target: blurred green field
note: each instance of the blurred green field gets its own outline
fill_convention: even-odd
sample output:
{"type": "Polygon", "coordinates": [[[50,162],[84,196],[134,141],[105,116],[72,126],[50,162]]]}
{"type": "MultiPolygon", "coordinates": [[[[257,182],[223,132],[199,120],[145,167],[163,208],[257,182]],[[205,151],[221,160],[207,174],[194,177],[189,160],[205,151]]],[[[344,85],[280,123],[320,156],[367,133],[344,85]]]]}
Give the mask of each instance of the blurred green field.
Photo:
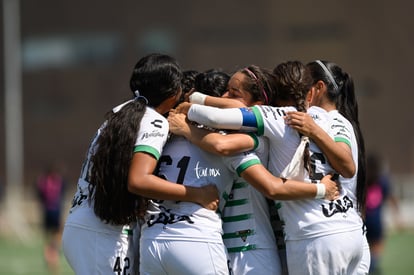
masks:
{"type": "MultiPolygon", "coordinates": [[[[46,265],[43,259],[43,241],[41,237],[36,237],[26,243],[19,242],[14,240],[6,239],[0,237],[0,274],[9,275],[21,274],[34,275],[48,275],[46,265]]],[[[60,258],[61,262],[61,275],[73,275],[74,273],[66,262],[62,253],[60,258]]]]}
{"type": "MultiPolygon", "coordinates": [[[[42,240],[39,236],[26,244],[8,239],[0,238],[0,274],[11,275],[19,274],[36,275],[46,275],[47,271],[43,260],[42,247],[42,240]]],[[[381,263],[382,269],[382,275],[410,275],[414,274],[414,260],[412,252],[414,245],[414,231],[404,231],[402,232],[390,232],[386,241],[386,249],[381,263]]],[[[61,258],[61,275],[68,275],[73,273],[62,255],[61,258]]]]}
{"type": "Polygon", "coordinates": [[[413,255],[414,239],[414,231],[392,232],[388,233],[385,245],[385,249],[384,254],[382,258],[381,265],[382,271],[381,275],[410,275],[414,274],[414,259],[413,255]]]}

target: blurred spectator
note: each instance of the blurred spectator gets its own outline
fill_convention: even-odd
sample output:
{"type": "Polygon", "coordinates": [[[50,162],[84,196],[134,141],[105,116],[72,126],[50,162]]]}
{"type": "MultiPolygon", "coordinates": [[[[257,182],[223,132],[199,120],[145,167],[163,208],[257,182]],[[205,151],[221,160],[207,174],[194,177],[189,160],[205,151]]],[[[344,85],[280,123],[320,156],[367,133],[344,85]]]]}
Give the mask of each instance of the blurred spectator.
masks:
{"type": "Polygon", "coordinates": [[[61,220],[62,209],[64,196],[64,189],[66,184],[62,176],[56,166],[52,165],[45,170],[43,174],[39,176],[36,184],[38,195],[40,201],[43,218],[43,230],[45,234],[44,257],[50,274],[59,274],[59,265],[60,249],[62,225],[61,220]]]}
{"type": "MultiPolygon", "coordinates": [[[[389,205],[396,214],[398,213],[398,204],[396,199],[391,192],[391,183],[388,174],[384,171],[381,158],[374,154],[370,154],[367,158],[367,186],[366,209],[366,216],[367,238],[370,247],[371,257],[370,274],[380,274],[380,258],[384,248],[385,226],[383,218],[383,208],[388,201],[389,205]]],[[[394,223],[395,221],[398,228],[399,226],[399,222],[398,215],[395,215],[394,223]]]]}

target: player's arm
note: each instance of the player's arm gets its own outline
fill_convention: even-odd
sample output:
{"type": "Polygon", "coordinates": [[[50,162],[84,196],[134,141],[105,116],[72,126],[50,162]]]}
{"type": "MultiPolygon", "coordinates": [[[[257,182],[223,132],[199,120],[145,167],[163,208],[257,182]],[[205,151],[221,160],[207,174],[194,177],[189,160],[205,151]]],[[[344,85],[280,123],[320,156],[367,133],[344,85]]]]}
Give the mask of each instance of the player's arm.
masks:
{"type": "Polygon", "coordinates": [[[287,179],[282,179],[274,176],[261,164],[257,164],[249,167],[240,173],[243,178],[261,193],[270,199],[279,200],[309,199],[314,198],[324,198],[330,200],[336,199],[339,195],[340,186],[335,182],[331,180],[331,175],[328,175],[323,178],[319,184],[313,184],[287,179]]]}
{"type": "Polygon", "coordinates": [[[209,152],[220,155],[226,156],[251,150],[255,148],[257,140],[254,137],[247,134],[237,133],[228,134],[224,135],[220,133],[208,131],[208,130],[189,124],[184,114],[170,113],[168,119],[170,127],[170,131],[175,134],[184,136],[186,138],[192,143],[209,152]]]}
{"type": "Polygon", "coordinates": [[[245,105],[240,101],[235,99],[229,98],[219,97],[209,96],[199,92],[193,92],[189,97],[189,102],[191,103],[204,105],[217,107],[220,108],[238,108],[245,107],[245,105]]]}
{"type": "Polygon", "coordinates": [[[157,164],[157,160],[150,154],[143,152],[134,153],[129,171],[128,182],[128,190],[132,193],[140,195],[144,197],[155,199],[166,200],[187,201],[197,203],[208,209],[216,210],[218,205],[218,192],[215,185],[209,185],[202,187],[191,187],[180,184],[176,184],[165,180],[153,174],[157,164]]]}
{"type": "Polygon", "coordinates": [[[326,131],[316,124],[312,117],[305,113],[301,112],[288,112],[286,116],[286,124],[312,139],[322,151],[327,158],[331,166],[340,174],[345,178],[349,178],[354,176],[356,169],[350,146],[344,142],[336,142],[330,137],[326,131]]]}
{"type": "Polygon", "coordinates": [[[225,109],[207,106],[196,104],[192,104],[188,110],[187,117],[190,121],[194,121],[200,124],[214,128],[219,129],[223,129],[241,131],[252,131],[254,132],[258,130],[258,125],[257,119],[255,113],[246,108],[225,108],[225,109]]]}
{"type": "Polygon", "coordinates": [[[243,123],[243,119],[242,112],[237,108],[224,109],[220,108],[184,102],[176,107],[175,112],[180,113],[186,114],[188,119],[190,120],[206,126],[218,129],[237,130],[241,130],[243,123]]]}

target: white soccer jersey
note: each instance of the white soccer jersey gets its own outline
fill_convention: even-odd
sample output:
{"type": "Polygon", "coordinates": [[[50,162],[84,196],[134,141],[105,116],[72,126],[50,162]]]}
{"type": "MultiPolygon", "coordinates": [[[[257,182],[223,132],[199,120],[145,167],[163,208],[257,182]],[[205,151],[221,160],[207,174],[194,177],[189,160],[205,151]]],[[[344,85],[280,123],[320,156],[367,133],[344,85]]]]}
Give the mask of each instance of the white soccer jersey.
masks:
{"type": "MultiPolygon", "coordinates": [[[[88,183],[91,164],[91,156],[95,153],[97,140],[103,128],[107,126],[105,122],[98,130],[90,145],[86,158],[83,164],[76,192],[73,199],[69,215],[66,220],[62,240],[64,254],[74,271],[78,274],[88,274],[97,273],[107,274],[115,272],[130,272],[134,273],[137,268],[134,260],[138,254],[138,244],[134,245],[134,241],[133,232],[137,232],[137,223],[116,226],[104,222],[94,214],[93,203],[89,203],[89,195],[88,183]],[[96,247],[96,243],[101,244],[96,247]]],[[[168,121],[154,110],[147,107],[144,115],[141,121],[135,145],[135,152],[140,151],[144,151],[151,154],[157,159],[160,155],[162,149],[167,139],[169,130],[168,121]]]]}
{"type": "Polygon", "coordinates": [[[246,131],[254,131],[260,136],[266,136],[269,140],[269,161],[268,168],[271,173],[278,176],[290,162],[300,142],[300,137],[297,131],[286,125],[284,121],[284,117],[287,111],[296,111],[295,107],[282,107],[278,108],[269,106],[261,105],[245,108],[236,108],[222,109],[201,105],[193,104],[188,112],[188,118],[201,124],[220,129],[228,129],[246,131]]]}
{"type": "MultiPolygon", "coordinates": [[[[275,237],[270,220],[269,203],[267,199],[261,193],[239,176],[240,172],[235,171],[233,176],[235,177],[232,189],[226,201],[226,204],[222,212],[223,228],[223,240],[229,254],[230,261],[234,274],[280,274],[281,266],[278,255],[275,237]]],[[[256,137],[258,141],[258,146],[254,151],[264,165],[267,165],[269,148],[267,138],[263,137],[256,137]]],[[[229,169],[234,170],[234,166],[229,169]]]]}
{"type": "MultiPolygon", "coordinates": [[[[95,153],[96,142],[102,130],[106,126],[105,122],[98,130],[88,150],[86,159],[83,164],[79,180],[78,181],[77,191],[73,199],[71,208],[68,216],[66,222],[67,225],[76,226],[101,232],[112,231],[119,231],[119,226],[115,226],[102,222],[95,214],[93,210],[93,204],[89,204],[89,198],[88,179],[92,163],[91,162],[91,156],[95,153]]],[[[157,160],[162,152],[162,149],[168,137],[169,128],[168,121],[161,115],[151,108],[147,107],[144,115],[141,121],[134,150],[135,152],[142,151],[152,154],[157,160]]],[[[129,230],[129,225],[125,228],[129,230]]]]}
{"type": "MultiPolygon", "coordinates": [[[[229,253],[247,251],[260,248],[267,248],[276,249],[274,234],[270,223],[269,210],[268,204],[265,197],[242,178],[235,173],[235,180],[231,191],[222,214],[224,235],[223,239],[229,253]]],[[[261,162],[266,165],[268,158],[268,152],[269,148],[267,139],[263,137],[258,137],[259,145],[255,151],[256,155],[260,157],[261,162]]]]}
{"type": "MultiPolygon", "coordinates": [[[[192,144],[183,137],[173,136],[164,148],[163,153],[159,161],[159,167],[157,174],[169,181],[190,186],[199,187],[208,184],[215,184],[219,190],[220,198],[219,210],[221,211],[230,192],[233,180],[233,172],[229,170],[224,162],[231,162],[230,165],[240,169],[244,169],[251,165],[261,162],[254,154],[243,154],[238,157],[224,158],[214,155],[203,150],[192,144]]],[[[222,223],[220,215],[197,204],[188,202],[162,200],[162,201],[151,200],[146,216],[146,221],[142,228],[142,232],[141,239],[176,240],[186,241],[217,242],[222,243],[222,223]]]]}
{"type": "MultiPolygon", "coordinates": [[[[331,234],[359,230],[362,228],[362,220],[356,208],[356,174],[351,178],[339,178],[342,188],[342,192],[340,198],[334,201],[330,201],[323,199],[312,199],[293,201],[283,201],[280,211],[281,215],[285,222],[286,240],[296,240],[321,236],[331,234]]],[[[358,149],[356,140],[352,126],[338,111],[327,112],[319,107],[312,107],[307,111],[315,120],[318,124],[322,126],[335,141],[339,141],[347,143],[351,148],[354,161],[357,168],[358,149]]],[[[322,152],[314,143],[310,143],[311,163],[311,167],[312,171],[310,181],[320,180],[325,175],[335,172],[322,152]]]]}
{"type": "MultiPolygon", "coordinates": [[[[286,111],[295,111],[294,107],[284,107],[280,108],[267,106],[255,106],[251,108],[239,108],[223,109],[193,104],[189,110],[188,115],[189,119],[208,126],[218,128],[227,128],[237,130],[254,131],[269,138],[270,146],[269,164],[268,169],[275,175],[279,175],[292,158],[300,141],[299,133],[286,125],[283,118],[286,111]]],[[[332,202],[322,199],[316,199],[284,201],[279,211],[286,224],[286,239],[291,240],[314,237],[322,235],[360,229],[362,227],[360,217],[356,211],[355,190],[355,179],[345,179],[340,177],[341,183],[347,185],[340,199],[332,202]]],[[[310,109],[310,114],[314,116],[316,122],[323,128],[336,140],[350,142],[354,160],[357,160],[357,145],[352,125],[336,111],[328,113],[320,108],[314,107],[310,109]]],[[[313,179],[320,179],[325,175],[333,171],[326,158],[316,144],[310,142],[310,149],[313,173],[313,179]]]]}

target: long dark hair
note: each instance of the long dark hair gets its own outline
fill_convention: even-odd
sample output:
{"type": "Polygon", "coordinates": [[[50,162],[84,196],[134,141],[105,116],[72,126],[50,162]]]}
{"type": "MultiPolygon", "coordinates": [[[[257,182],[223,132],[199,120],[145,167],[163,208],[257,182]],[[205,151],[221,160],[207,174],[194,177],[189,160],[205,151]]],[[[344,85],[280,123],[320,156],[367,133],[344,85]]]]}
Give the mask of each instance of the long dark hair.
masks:
{"type": "Polygon", "coordinates": [[[111,111],[106,114],[106,125],[102,130],[96,142],[96,150],[91,159],[92,165],[89,183],[90,199],[94,201],[94,213],[104,221],[116,225],[121,225],[136,221],[138,217],[145,211],[147,200],[142,197],[128,192],[128,179],[129,169],[133,155],[133,150],[142,118],[146,110],[146,106],[158,107],[163,101],[179,93],[182,74],[180,68],[175,59],[169,56],[160,54],[150,54],[139,60],[134,69],[130,81],[131,90],[136,97],[118,111],[111,111]]]}
{"type": "Polygon", "coordinates": [[[358,105],[355,93],[353,80],[351,76],[340,68],[337,64],[330,62],[317,60],[309,63],[307,65],[311,72],[315,84],[320,80],[324,82],[327,87],[327,96],[330,101],[335,103],[337,109],[345,118],[349,120],[353,127],[358,145],[358,162],[357,185],[357,200],[358,208],[364,219],[365,215],[366,178],[366,169],[365,146],[363,135],[360,126],[358,115],[358,105]]]}

